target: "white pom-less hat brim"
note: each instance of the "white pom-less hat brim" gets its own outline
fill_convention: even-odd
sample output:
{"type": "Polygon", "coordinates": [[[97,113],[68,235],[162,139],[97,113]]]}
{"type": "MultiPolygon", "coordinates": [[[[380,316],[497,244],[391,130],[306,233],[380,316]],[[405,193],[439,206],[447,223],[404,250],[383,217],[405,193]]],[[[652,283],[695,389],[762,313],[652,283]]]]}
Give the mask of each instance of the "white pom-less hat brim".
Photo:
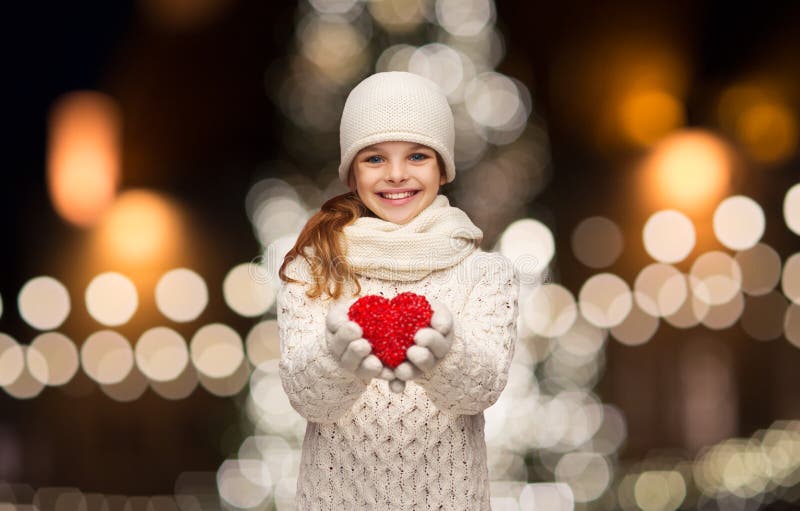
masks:
{"type": "Polygon", "coordinates": [[[401,71],[388,71],[376,73],[364,79],[352,89],[345,102],[340,123],[340,152],[339,179],[347,186],[354,156],[365,147],[382,142],[398,141],[417,143],[427,146],[436,151],[444,162],[446,179],[448,183],[454,180],[456,172],[454,160],[454,144],[455,134],[453,114],[446,96],[438,85],[429,79],[413,73],[401,71]]]}
{"type": "Polygon", "coordinates": [[[343,155],[338,171],[340,179],[343,183],[347,184],[353,160],[358,152],[365,148],[378,143],[392,141],[418,143],[429,147],[437,152],[445,163],[445,172],[448,184],[455,179],[455,167],[453,163],[452,157],[448,157],[448,150],[438,141],[430,137],[423,134],[406,132],[389,132],[376,134],[362,138],[349,148],[347,152],[343,155]]]}

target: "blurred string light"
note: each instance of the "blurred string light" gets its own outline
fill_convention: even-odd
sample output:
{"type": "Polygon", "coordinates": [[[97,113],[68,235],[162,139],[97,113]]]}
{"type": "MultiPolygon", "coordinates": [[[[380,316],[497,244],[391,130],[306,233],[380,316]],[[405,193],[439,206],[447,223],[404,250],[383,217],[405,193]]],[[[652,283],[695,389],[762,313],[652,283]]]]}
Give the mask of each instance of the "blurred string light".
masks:
{"type": "Polygon", "coordinates": [[[19,377],[24,369],[25,363],[25,354],[22,346],[12,337],[4,333],[0,333],[0,385],[5,386],[11,384],[19,377]]]}
{"type": "Polygon", "coordinates": [[[177,322],[189,322],[198,318],[208,305],[208,288],[203,278],[195,272],[186,268],[176,268],[165,273],[159,280],[155,288],[155,299],[157,308],[168,318],[177,322]]]}
{"type": "Polygon", "coordinates": [[[787,227],[794,233],[800,235],[800,183],[799,183],[792,186],[786,193],[783,204],[783,214],[787,227]]]}
{"type": "Polygon", "coordinates": [[[652,258],[663,263],[676,263],[685,259],[695,247],[696,237],[694,226],[689,218],[678,210],[663,210],[655,213],[649,217],[644,226],[643,233],[644,248],[652,258]]]}
{"type": "Polygon", "coordinates": [[[272,281],[264,271],[263,266],[253,263],[243,263],[230,270],[223,281],[223,294],[226,302],[230,308],[239,314],[246,317],[254,317],[264,314],[274,303],[277,292],[276,288],[277,282],[272,281]]]}
{"type": "Polygon", "coordinates": [[[705,212],[729,192],[733,163],[731,149],[717,136],[707,131],[696,129],[688,129],[674,132],[660,140],[641,164],[642,189],[650,205],[656,208],[666,207],[678,209],[692,214],[705,212]]]}
{"type": "Polygon", "coordinates": [[[785,261],[781,281],[781,285],[784,295],[796,304],[800,304],[800,253],[795,253],[785,261]]]}
{"type": "Polygon", "coordinates": [[[717,107],[718,121],[723,130],[735,136],[737,140],[752,158],[758,162],[774,164],[784,161],[796,152],[798,143],[797,112],[790,107],[787,100],[777,87],[766,83],[746,82],[731,86],[721,94],[717,107]]]}
{"type": "Polygon", "coordinates": [[[94,319],[105,326],[117,326],[127,323],[133,315],[138,307],[138,295],[135,285],[125,276],[116,272],[106,272],[94,277],[87,287],[85,295],[87,310],[94,319]]]}
{"type": "Polygon", "coordinates": [[[73,224],[85,227],[95,224],[112,205],[120,179],[120,143],[121,119],[120,108],[112,98],[102,93],[90,91],[78,91],[61,96],[51,109],[49,123],[47,165],[47,176],[48,188],[54,208],[61,217],[73,224]]]}
{"type": "Polygon", "coordinates": [[[739,195],[724,199],[717,207],[713,216],[713,229],[718,240],[725,246],[733,250],[743,250],[753,247],[763,236],[765,228],[765,218],[763,210],[754,200],[748,197],[739,195]]]}
{"type": "Polygon", "coordinates": [[[143,189],[131,189],[120,194],[110,210],[104,216],[95,234],[99,252],[116,264],[128,267],[139,267],[164,264],[174,258],[182,243],[183,228],[179,209],[168,197],[143,189]]]}
{"type": "Polygon", "coordinates": [[[135,360],[142,373],[152,381],[159,382],[166,382],[175,380],[183,373],[189,362],[189,355],[185,341],[180,334],[167,327],[154,327],[143,333],[138,340],[135,346],[135,360]]]}
{"type": "Polygon", "coordinates": [[[65,384],[70,381],[79,369],[79,358],[78,351],[74,343],[63,334],[56,332],[48,332],[38,335],[26,350],[26,362],[32,376],[37,380],[45,385],[56,386],[65,384]]]}
{"type": "Polygon", "coordinates": [[[613,264],[623,251],[623,237],[619,226],[610,219],[599,216],[594,216],[582,220],[574,230],[571,239],[571,247],[576,258],[585,265],[595,269],[607,267],[613,264]]]}
{"type": "Polygon", "coordinates": [[[50,276],[40,276],[29,280],[23,286],[18,295],[18,309],[22,318],[31,326],[39,330],[49,330],[57,328],[65,321],[71,310],[71,303],[68,291],[62,283],[50,276]]]}
{"type": "Polygon", "coordinates": [[[674,45],[654,32],[628,31],[624,34],[606,32],[592,38],[589,52],[584,44],[565,44],[559,49],[553,60],[556,64],[548,85],[555,102],[560,105],[569,125],[602,151],[624,147],[650,147],[685,124],[685,98],[688,90],[689,66],[685,58],[676,51],[674,45]]]}

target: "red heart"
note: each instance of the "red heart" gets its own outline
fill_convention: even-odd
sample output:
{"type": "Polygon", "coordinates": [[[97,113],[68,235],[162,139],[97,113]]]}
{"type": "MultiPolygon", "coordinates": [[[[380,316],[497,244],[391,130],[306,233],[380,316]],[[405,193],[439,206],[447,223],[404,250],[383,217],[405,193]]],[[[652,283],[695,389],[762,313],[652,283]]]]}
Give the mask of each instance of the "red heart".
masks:
{"type": "Polygon", "coordinates": [[[360,298],[349,307],[348,318],[361,326],[364,338],[368,340],[372,346],[372,351],[387,367],[394,368],[406,359],[406,351],[414,342],[414,335],[419,329],[429,326],[433,311],[426,297],[410,292],[405,292],[399,294],[390,300],[378,295],[367,295],[360,298]]]}

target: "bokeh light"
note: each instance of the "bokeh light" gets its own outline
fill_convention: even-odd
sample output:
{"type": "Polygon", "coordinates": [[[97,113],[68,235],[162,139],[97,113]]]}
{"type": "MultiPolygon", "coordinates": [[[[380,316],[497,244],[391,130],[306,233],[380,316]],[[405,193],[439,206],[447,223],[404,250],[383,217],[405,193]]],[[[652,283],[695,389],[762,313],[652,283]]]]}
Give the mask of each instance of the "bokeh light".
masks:
{"type": "Polygon", "coordinates": [[[498,242],[498,251],[511,260],[523,279],[527,281],[537,279],[547,268],[553,258],[555,251],[555,243],[551,231],[539,221],[532,219],[522,219],[513,222],[505,229],[498,242]]]}
{"type": "Polygon", "coordinates": [[[127,323],[136,311],[139,303],[136,287],[126,276],[116,272],[106,272],[94,277],[86,288],[85,297],[87,310],[94,319],[105,326],[118,326],[127,323]]]}
{"type": "Polygon", "coordinates": [[[113,203],[120,178],[120,141],[121,119],[120,108],[112,98],[102,93],[91,91],[81,91],[66,94],[58,99],[52,108],[49,121],[49,133],[47,163],[47,177],[49,193],[55,210],[65,220],[78,226],[88,226],[97,222],[113,203]]]}
{"type": "Polygon", "coordinates": [[[276,297],[276,291],[271,284],[271,279],[268,279],[262,268],[253,263],[242,263],[231,269],[227,274],[223,282],[223,294],[226,304],[235,312],[246,317],[253,317],[262,315],[274,304],[276,297]]]}
{"type": "Polygon", "coordinates": [[[737,322],[740,318],[744,309],[745,303],[744,296],[738,292],[727,302],[710,305],[707,312],[701,320],[702,324],[708,328],[715,330],[721,330],[729,328],[737,322]]]}
{"type": "Polygon", "coordinates": [[[367,2],[370,13],[376,22],[389,32],[397,34],[410,32],[414,30],[422,23],[426,21],[423,10],[425,7],[422,0],[383,0],[376,2],[367,2]]]}
{"type": "Polygon", "coordinates": [[[695,246],[696,238],[695,230],[691,220],[684,214],[676,210],[663,210],[652,214],[647,220],[643,229],[643,241],[646,252],[657,261],[664,263],[676,263],[685,259],[691,252],[695,246]]]}
{"type": "Polygon", "coordinates": [[[785,261],[781,279],[781,285],[784,295],[796,304],[800,304],[800,253],[795,253],[785,261]]]}
{"type": "Polygon", "coordinates": [[[752,82],[733,85],[721,95],[718,105],[718,115],[720,123],[725,130],[733,134],[744,148],[754,160],[765,163],[774,163],[784,160],[793,154],[797,148],[798,128],[795,113],[789,108],[779,92],[769,85],[752,82]]]}
{"type": "Polygon", "coordinates": [[[250,367],[247,359],[243,357],[239,366],[229,375],[219,378],[214,378],[202,373],[198,374],[199,383],[210,393],[220,397],[230,397],[239,393],[242,389],[246,387],[251,375],[250,367]]]}
{"type": "Polygon", "coordinates": [[[209,297],[206,284],[202,277],[192,270],[185,268],[176,268],[165,273],[159,280],[155,288],[155,299],[157,308],[168,318],[176,322],[188,322],[197,319],[207,306],[209,297]]]}
{"type": "Polygon", "coordinates": [[[607,218],[599,216],[594,216],[582,220],[572,233],[571,244],[574,255],[580,262],[589,267],[597,269],[609,266],[615,262],[622,252],[623,246],[623,238],[621,230],[614,222],[607,218]]]}
{"type": "Polygon", "coordinates": [[[688,296],[688,287],[685,278],[682,273],[673,266],[661,263],[652,263],[641,270],[637,276],[634,285],[634,298],[641,309],[651,316],[667,316],[676,313],[686,300],[688,296]]]}
{"type": "Polygon", "coordinates": [[[103,393],[116,401],[123,402],[130,402],[140,398],[144,394],[148,387],[148,380],[139,370],[133,362],[133,356],[131,353],[130,357],[131,361],[129,367],[126,361],[125,365],[130,368],[125,374],[123,379],[117,382],[109,384],[101,383],[100,387],[103,393]]]}
{"type": "Polygon", "coordinates": [[[656,207],[664,207],[680,209],[689,212],[697,212],[706,210],[728,192],[730,183],[732,162],[728,147],[714,134],[700,130],[693,129],[676,132],[664,138],[655,145],[643,168],[648,194],[653,196],[653,202],[656,207]]]}
{"type": "Polygon", "coordinates": [[[727,198],[720,203],[713,215],[713,229],[718,240],[725,246],[734,250],[745,250],[754,246],[762,238],[765,228],[765,217],[762,208],[753,200],[748,197],[739,195],[727,198]]]}
{"type": "Polygon", "coordinates": [[[656,332],[659,326],[659,318],[648,313],[639,306],[638,302],[634,303],[630,312],[621,323],[612,327],[610,331],[614,338],[623,344],[630,346],[637,346],[648,342],[656,332]]]}
{"type": "Polygon", "coordinates": [[[655,143],[672,131],[682,126],[685,122],[684,107],[679,99],[667,91],[655,89],[634,91],[622,99],[619,112],[621,128],[629,140],[637,145],[646,147],[655,143]]]}
{"type": "Polygon", "coordinates": [[[134,367],[134,356],[133,351],[127,339],[120,334],[110,330],[103,330],[94,333],[87,338],[80,349],[81,364],[86,374],[100,384],[109,385],[117,384],[126,379],[134,367]]]}
{"type": "Polygon", "coordinates": [[[280,358],[280,351],[278,325],[277,320],[266,320],[258,323],[247,334],[245,342],[247,354],[249,361],[256,367],[267,361],[280,358]]]}
{"type": "Polygon", "coordinates": [[[218,468],[217,483],[221,498],[227,503],[237,509],[251,509],[263,503],[271,493],[272,482],[268,466],[261,460],[227,460],[218,468]]]}
{"type": "Polygon", "coordinates": [[[488,25],[494,23],[495,15],[494,0],[437,0],[435,8],[437,21],[445,30],[454,35],[468,37],[477,35],[488,25]]]}
{"type": "Polygon", "coordinates": [[[12,383],[21,375],[25,365],[25,356],[23,348],[14,338],[4,333],[0,333],[0,386],[4,386],[12,383]]]}
{"type": "Polygon", "coordinates": [[[194,365],[200,373],[212,378],[222,378],[232,375],[242,363],[244,356],[242,342],[237,332],[225,324],[214,323],[200,328],[193,337],[190,343],[190,349],[191,359],[194,365]]]}
{"type": "Polygon", "coordinates": [[[525,485],[520,494],[519,501],[519,511],[526,510],[572,511],[574,510],[574,498],[572,490],[568,484],[562,483],[531,483],[525,485]]]}
{"type": "Polygon", "coordinates": [[[31,326],[40,330],[49,330],[57,328],[64,322],[70,312],[71,304],[69,295],[65,286],[54,278],[47,276],[42,276],[31,279],[23,285],[18,296],[18,309],[22,318],[31,326]]]}
{"type": "Polygon", "coordinates": [[[590,502],[600,497],[610,485],[612,477],[612,470],[608,461],[601,455],[595,453],[579,452],[572,452],[566,454],[559,460],[555,470],[555,474],[557,481],[569,484],[572,490],[576,502],[590,502]]]}
{"type": "Polygon", "coordinates": [[[642,511],[674,511],[682,505],[687,493],[686,483],[683,477],[679,472],[673,470],[667,471],[654,470],[642,472],[637,478],[634,487],[634,497],[636,503],[642,511]]]}
{"type": "Polygon", "coordinates": [[[593,325],[603,328],[608,328],[621,324],[631,310],[633,299],[631,291],[626,282],[616,275],[609,273],[600,273],[589,278],[580,289],[578,302],[582,315],[593,325]]]}
{"type": "Polygon", "coordinates": [[[690,275],[695,278],[689,280],[694,294],[701,300],[711,305],[718,305],[729,302],[742,288],[742,272],[737,262],[729,254],[719,251],[712,251],[701,254],[693,263],[690,270],[690,275]]]}
{"type": "Polygon", "coordinates": [[[786,298],[780,293],[775,290],[763,295],[747,297],[741,320],[742,327],[752,338],[762,341],[767,341],[779,338],[784,333],[784,322],[788,304],[786,298]]]}
{"type": "MultiPolygon", "coordinates": [[[[784,321],[784,334],[787,340],[796,347],[800,348],[800,305],[791,302],[786,310],[784,321]]],[[[0,358],[0,363],[2,363],[3,358],[0,358]]]]}
{"type": "Polygon", "coordinates": [[[781,278],[781,262],[779,254],[771,247],[763,243],[759,243],[752,247],[738,253],[733,257],[739,265],[742,272],[742,291],[750,295],[762,295],[774,290],[781,278]]]}
{"type": "Polygon", "coordinates": [[[366,53],[367,49],[368,37],[358,29],[364,25],[351,24],[347,18],[335,15],[318,15],[312,12],[301,23],[297,31],[301,52],[316,69],[331,81],[341,84],[349,83],[364,71],[369,62],[366,53]]]}
{"type": "MultiPolygon", "coordinates": [[[[3,386],[4,390],[11,396],[17,399],[31,399],[37,397],[45,387],[45,384],[40,381],[33,376],[30,371],[27,364],[23,363],[17,377],[12,381],[3,386]]],[[[24,358],[27,358],[27,353],[28,346],[23,346],[24,358]]]]}
{"type": "Polygon", "coordinates": [[[529,294],[520,306],[520,314],[530,330],[543,337],[558,337],[571,328],[577,318],[577,307],[572,293],[561,285],[549,283],[537,287],[529,294]]]}
{"type": "Polygon", "coordinates": [[[167,381],[155,381],[151,379],[150,383],[150,387],[155,393],[164,398],[171,400],[179,400],[188,398],[196,389],[199,382],[196,370],[193,365],[187,364],[182,372],[174,379],[167,381]]]}
{"type": "Polygon", "coordinates": [[[783,204],[783,214],[787,227],[796,234],[800,235],[800,183],[799,183],[792,186],[786,193],[783,204]]]}
{"type": "Polygon", "coordinates": [[[98,241],[103,252],[108,258],[116,263],[135,266],[158,263],[167,260],[175,254],[180,245],[182,232],[179,212],[167,198],[150,191],[134,189],[120,194],[112,207],[103,218],[98,231],[98,241]]]}
{"type": "Polygon", "coordinates": [[[53,332],[48,332],[39,335],[31,343],[26,352],[26,358],[29,371],[35,379],[46,385],[54,386],[66,384],[73,378],[80,367],[78,351],[73,341],[61,333],[53,332]]]}
{"type": "Polygon", "coordinates": [[[175,380],[186,368],[189,362],[189,353],[184,339],[178,332],[166,327],[154,327],[143,333],[138,340],[135,346],[135,360],[142,373],[153,382],[165,382],[175,380]]]}
{"type": "Polygon", "coordinates": [[[675,313],[664,317],[665,321],[678,328],[690,328],[698,324],[709,314],[710,306],[706,301],[702,300],[695,294],[694,290],[699,289],[705,291],[697,278],[691,275],[685,275],[687,282],[688,288],[692,291],[687,299],[675,313]]]}

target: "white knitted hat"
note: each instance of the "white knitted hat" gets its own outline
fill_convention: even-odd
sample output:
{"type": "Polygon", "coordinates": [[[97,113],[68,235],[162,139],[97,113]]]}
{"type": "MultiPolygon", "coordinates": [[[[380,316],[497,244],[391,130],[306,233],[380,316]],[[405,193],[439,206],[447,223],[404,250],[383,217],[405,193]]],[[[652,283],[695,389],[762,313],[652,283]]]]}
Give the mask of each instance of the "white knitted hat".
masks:
{"type": "Polygon", "coordinates": [[[419,143],[433,148],[443,158],[448,183],[455,179],[454,146],[455,135],[453,115],[446,97],[437,84],[422,76],[407,72],[392,71],[373,74],[362,81],[351,91],[345,103],[340,124],[340,144],[341,158],[338,171],[340,179],[347,187],[351,162],[358,151],[370,145],[387,141],[401,141],[419,143]]]}

